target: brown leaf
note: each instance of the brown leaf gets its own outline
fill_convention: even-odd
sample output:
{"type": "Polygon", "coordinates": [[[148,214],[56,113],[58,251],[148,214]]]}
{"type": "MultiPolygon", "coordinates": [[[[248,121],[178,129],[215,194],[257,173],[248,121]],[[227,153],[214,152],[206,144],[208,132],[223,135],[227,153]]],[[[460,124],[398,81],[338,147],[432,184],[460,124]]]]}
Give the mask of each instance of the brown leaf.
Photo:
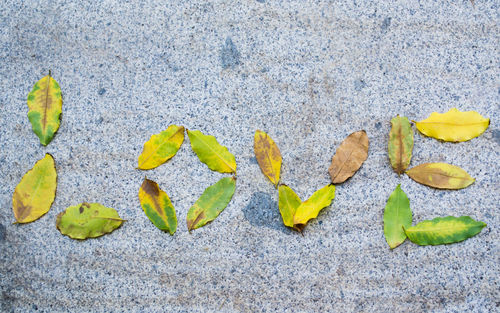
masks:
{"type": "Polygon", "coordinates": [[[335,184],[343,182],[352,176],[361,166],[368,156],[369,142],[368,136],[364,130],[351,133],[341,144],[337,149],[335,154],[332,159],[332,162],[329,168],[329,172],[333,183],[335,184]]]}

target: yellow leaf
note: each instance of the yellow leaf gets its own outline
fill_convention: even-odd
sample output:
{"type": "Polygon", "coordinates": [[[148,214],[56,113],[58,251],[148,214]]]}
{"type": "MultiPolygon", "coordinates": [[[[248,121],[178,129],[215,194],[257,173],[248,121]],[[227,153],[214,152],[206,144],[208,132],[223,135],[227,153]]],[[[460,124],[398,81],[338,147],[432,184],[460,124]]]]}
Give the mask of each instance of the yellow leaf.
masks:
{"type": "Polygon", "coordinates": [[[53,157],[47,153],[44,158],[35,163],[34,167],[26,173],[16,187],[12,198],[14,215],[16,219],[17,223],[26,223],[31,222],[39,218],[43,215],[48,212],[54,200],[55,196],[57,181],[57,174],[53,157]]]}
{"type": "Polygon", "coordinates": [[[177,226],[177,221],[175,209],[172,204],[170,199],[164,191],[160,189],[157,183],[149,179],[145,178],[139,190],[139,195],[138,193],[139,200],[144,211],[153,224],[161,230],[169,232],[171,236],[175,233],[177,226]]]}
{"type": "Polygon", "coordinates": [[[294,217],[296,210],[302,202],[296,193],[287,185],[281,184],[279,187],[279,209],[285,226],[292,227],[294,226],[294,217]]]}
{"type": "Polygon", "coordinates": [[[329,184],[321,189],[316,191],[309,199],[305,201],[297,208],[293,219],[294,227],[298,228],[299,230],[303,228],[306,223],[312,218],[316,218],[320,211],[324,208],[330,205],[335,196],[335,187],[333,184],[329,184]]]}
{"type": "Polygon", "coordinates": [[[200,161],[204,163],[212,170],[222,173],[236,173],[236,163],[234,155],[229,152],[227,148],[219,144],[214,136],[208,135],[204,135],[201,131],[195,130],[194,131],[188,130],[187,132],[193,150],[197,155],[200,161]]]}
{"type": "Polygon", "coordinates": [[[432,187],[442,189],[462,189],[472,184],[475,180],[464,170],[459,167],[445,163],[425,163],[412,168],[406,172],[412,179],[422,184],[432,187]]]}
{"type": "Polygon", "coordinates": [[[264,175],[268,177],[276,187],[279,182],[280,176],[280,172],[282,161],[282,157],[279,149],[273,140],[264,131],[256,130],[254,137],[254,152],[259,165],[264,175]]]}
{"type": "Polygon", "coordinates": [[[175,155],[184,141],[184,126],[170,125],[166,130],[158,134],[154,134],[145,144],[142,152],[138,159],[138,168],[146,170],[154,168],[164,163],[175,155]]]}
{"type": "Polygon", "coordinates": [[[453,108],[446,113],[442,114],[434,112],[426,119],[419,122],[415,122],[418,130],[425,135],[428,136],[445,141],[458,142],[466,141],[479,136],[489,127],[489,119],[485,118],[475,111],[462,112],[455,108],[453,108]]]}
{"type": "Polygon", "coordinates": [[[32,129],[39,138],[42,145],[47,145],[52,139],[60,124],[60,116],[62,112],[62,97],[59,84],[51,77],[49,72],[49,74],[38,81],[33,87],[27,98],[27,103],[29,108],[28,117],[32,125],[32,129]]]}

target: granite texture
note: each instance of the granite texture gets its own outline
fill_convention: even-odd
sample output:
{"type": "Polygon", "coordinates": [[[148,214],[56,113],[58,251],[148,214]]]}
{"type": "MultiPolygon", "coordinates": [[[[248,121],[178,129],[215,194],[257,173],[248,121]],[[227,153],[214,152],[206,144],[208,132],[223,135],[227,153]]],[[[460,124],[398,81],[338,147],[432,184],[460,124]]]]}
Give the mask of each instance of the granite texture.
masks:
{"type": "Polygon", "coordinates": [[[33,1],[1,0],[0,5],[0,180],[0,308],[2,312],[492,312],[500,308],[499,193],[500,134],[499,1],[477,0],[474,7],[469,0],[337,1],[33,1]],[[416,133],[412,165],[435,161],[452,163],[466,169],[477,182],[462,191],[440,191],[423,186],[392,172],[386,152],[390,121],[397,113],[419,121],[434,111],[445,112],[451,107],[477,111],[492,120],[485,134],[466,143],[443,143],[416,133]],[[277,192],[260,171],[253,154],[253,132],[262,128],[277,142],[283,155],[282,182],[292,186],[303,200],[329,182],[328,165],[339,143],[352,132],[364,128],[370,137],[370,155],[358,174],[337,188],[336,200],[306,227],[302,236],[284,227],[277,207],[277,192]],[[173,159],[156,169],[144,172],[134,169],[144,141],[173,123],[212,134],[235,155],[238,165],[237,190],[227,209],[212,223],[188,234],[185,222],[187,211],[206,188],[222,177],[198,161],[187,140],[173,159]],[[479,235],[462,243],[446,246],[422,247],[406,242],[391,252],[384,238],[382,217],[387,198],[399,182],[410,198],[415,222],[446,215],[468,215],[489,224],[479,235]],[[12,225],[11,196],[21,176],[49,151],[57,162],[58,184],[56,199],[49,213],[37,221],[26,225],[12,225]],[[86,200],[115,208],[127,222],[112,234],[93,240],[77,241],[61,235],[55,227],[55,216],[67,207],[86,200]],[[61,127],[51,143],[42,148],[27,118],[26,96],[35,82],[50,71],[61,87],[64,99],[61,127]],[[173,237],[155,228],[142,211],[136,195],[145,174],[168,193],[177,211],[180,226],[173,237]]]}

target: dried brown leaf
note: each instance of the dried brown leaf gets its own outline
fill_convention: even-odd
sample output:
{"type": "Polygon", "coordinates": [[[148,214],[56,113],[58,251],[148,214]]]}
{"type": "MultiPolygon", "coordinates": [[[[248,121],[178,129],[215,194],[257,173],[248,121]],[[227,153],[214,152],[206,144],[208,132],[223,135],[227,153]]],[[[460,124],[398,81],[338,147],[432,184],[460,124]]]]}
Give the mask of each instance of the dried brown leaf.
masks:
{"type": "Polygon", "coordinates": [[[335,154],[332,159],[332,162],[329,168],[329,172],[333,183],[336,184],[343,182],[352,176],[361,166],[368,156],[369,142],[368,136],[364,130],[351,133],[341,144],[337,149],[335,154]]]}

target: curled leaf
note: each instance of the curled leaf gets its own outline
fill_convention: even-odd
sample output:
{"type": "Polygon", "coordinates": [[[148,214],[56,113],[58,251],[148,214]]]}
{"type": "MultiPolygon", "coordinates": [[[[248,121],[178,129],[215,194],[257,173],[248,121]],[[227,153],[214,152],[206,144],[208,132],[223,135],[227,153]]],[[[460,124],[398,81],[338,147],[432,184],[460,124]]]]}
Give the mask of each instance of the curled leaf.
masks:
{"type": "Polygon", "coordinates": [[[384,232],[386,240],[391,249],[396,247],[403,243],[406,238],[406,235],[403,229],[411,227],[412,221],[412,212],[411,212],[409,199],[399,185],[398,185],[389,198],[385,207],[384,214],[384,232]]]}
{"type": "Polygon", "coordinates": [[[26,223],[31,222],[39,218],[43,215],[48,212],[55,198],[57,182],[57,176],[54,159],[51,155],[47,153],[44,158],[36,162],[33,168],[26,173],[16,187],[12,198],[13,210],[17,223],[26,223]]]}
{"type": "Polygon", "coordinates": [[[413,143],[413,129],[412,129],[408,119],[404,117],[397,116],[391,120],[392,127],[389,136],[388,152],[391,165],[396,173],[400,174],[404,172],[407,168],[409,166],[412,155],[413,143]]]}
{"type": "Polygon", "coordinates": [[[138,194],[141,205],[146,215],[155,226],[161,230],[169,232],[171,236],[175,233],[177,226],[177,221],[175,209],[172,204],[168,196],[164,191],[160,189],[157,183],[149,179],[145,178],[139,190],[139,194],[138,194]]]}
{"type": "Polygon", "coordinates": [[[282,157],[279,149],[271,137],[264,132],[257,129],[254,136],[254,152],[259,165],[264,175],[268,177],[275,186],[279,183],[280,176],[280,172],[282,161],[282,157]]]}
{"type": "Polygon", "coordinates": [[[138,159],[138,168],[145,170],[154,168],[164,163],[175,155],[184,141],[184,126],[170,125],[166,130],[158,134],[152,135],[148,141],[145,144],[142,152],[138,159]]]}
{"type": "Polygon", "coordinates": [[[230,201],[234,193],[236,186],[236,179],[232,176],[223,178],[213,185],[207,188],[201,196],[188,211],[187,218],[187,227],[189,231],[201,227],[214,220],[226,207],[230,201]]]}
{"type": "Polygon", "coordinates": [[[480,221],[476,221],[468,216],[456,217],[452,216],[440,217],[429,220],[423,221],[414,226],[405,229],[406,234],[411,241],[419,245],[435,245],[455,243],[462,241],[478,234],[487,225],[480,221]]]}
{"type": "Polygon", "coordinates": [[[418,130],[425,135],[431,137],[445,141],[458,142],[467,141],[480,135],[489,127],[489,119],[485,118],[475,111],[470,111],[462,112],[455,108],[451,108],[448,112],[442,114],[434,112],[426,119],[419,122],[415,122],[418,130]]]}
{"type": "Polygon", "coordinates": [[[284,225],[290,227],[294,227],[294,217],[297,208],[301,205],[302,201],[294,191],[287,185],[281,184],[279,187],[279,208],[283,221],[284,225]]]}
{"type": "Polygon", "coordinates": [[[316,218],[320,211],[324,208],[330,205],[335,196],[335,187],[333,184],[329,184],[313,193],[311,197],[302,203],[297,208],[293,219],[294,227],[299,230],[302,230],[310,219],[316,218]]]}
{"type": "Polygon", "coordinates": [[[218,143],[214,136],[206,135],[197,130],[193,131],[188,130],[188,136],[190,140],[193,151],[196,153],[201,162],[205,163],[210,169],[222,173],[236,173],[236,163],[234,155],[229,152],[227,148],[218,143]]]}
{"type": "Polygon", "coordinates": [[[332,162],[329,168],[329,172],[333,183],[335,184],[343,182],[352,176],[361,166],[368,156],[369,140],[366,131],[362,130],[350,134],[341,144],[337,149],[335,154],[332,159],[332,162]]]}
{"type": "Polygon", "coordinates": [[[115,209],[106,207],[98,203],[85,203],[85,202],[78,205],[68,207],[65,211],[60,213],[57,217],[56,226],[62,234],[74,239],[82,239],[98,237],[111,232],[120,226],[124,221],[119,216],[115,209]]]}
{"type": "Polygon", "coordinates": [[[41,144],[46,145],[51,141],[60,124],[60,116],[62,112],[62,97],[59,84],[51,77],[49,72],[49,74],[38,81],[33,87],[31,91],[28,95],[27,102],[29,108],[28,117],[32,126],[33,131],[39,138],[41,144]]]}
{"type": "Polygon", "coordinates": [[[411,178],[419,183],[432,187],[442,189],[462,189],[472,184],[475,180],[464,170],[459,167],[445,163],[425,163],[412,168],[406,172],[409,176],[411,178]]]}

